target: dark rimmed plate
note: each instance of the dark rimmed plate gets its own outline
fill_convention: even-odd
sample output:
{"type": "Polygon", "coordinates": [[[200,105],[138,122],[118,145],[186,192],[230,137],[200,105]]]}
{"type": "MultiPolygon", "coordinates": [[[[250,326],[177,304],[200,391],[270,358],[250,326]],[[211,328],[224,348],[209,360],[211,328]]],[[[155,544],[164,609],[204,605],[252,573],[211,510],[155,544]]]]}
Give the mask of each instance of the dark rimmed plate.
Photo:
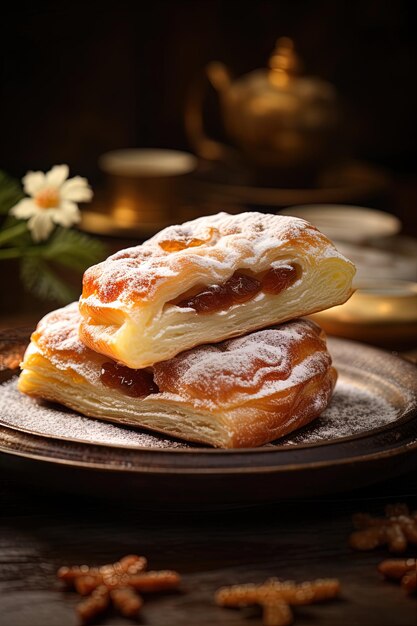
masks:
{"type": "Polygon", "coordinates": [[[397,356],[356,342],[330,338],[329,347],[340,376],[331,406],[311,425],[263,448],[236,450],[217,450],[188,444],[156,434],[86,418],[56,405],[38,404],[16,391],[16,373],[9,371],[0,391],[0,465],[21,473],[26,481],[73,491],[134,499],[154,508],[191,508],[247,505],[336,492],[363,486],[417,468],[417,368],[397,356]]]}

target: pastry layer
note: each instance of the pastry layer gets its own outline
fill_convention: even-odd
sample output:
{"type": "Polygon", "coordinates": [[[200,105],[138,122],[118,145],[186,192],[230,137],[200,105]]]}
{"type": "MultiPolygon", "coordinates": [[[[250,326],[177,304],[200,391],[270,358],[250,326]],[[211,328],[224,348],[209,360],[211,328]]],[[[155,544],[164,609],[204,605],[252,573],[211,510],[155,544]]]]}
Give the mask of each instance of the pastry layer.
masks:
{"type": "Polygon", "coordinates": [[[338,252],[330,241],[312,225],[298,218],[252,212],[235,215],[221,213],[167,228],[140,246],[118,252],[99,265],[94,266],[85,272],[80,307],[82,318],[79,336],[92,349],[133,368],[143,368],[168,359],[185,350],[206,343],[212,343],[341,304],[351,295],[354,266],[338,252]],[[272,269],[296,268],[297,279],[278,293],[269,293],[261,288],[251,297],[221,309],[202,313],[184,305],[188,297],[214,285],[225,286],[236,273],[259,278],[272,269]]]}
{"type": "Polygon", "coordinates": [[[322,412],[330,400],[337,376],[327,349],[323,331],[310,320],[297,320],[216,344],[197,347],[146,370],[145,381],[153,381],[143,395],[133,397],[129,377],[137,381],[138,371],[122,368],[107,358],[87,348],[78,338],[79,314],[77,302],[51,313],[40,321],[25,355],[18,385],[21,391],[31,396],[59,402],[88,416],[146,428],[187,440],[224,448],[253,447],[272,441],[308,423],[322,412]],[[109,381],[107,375],[109,368],[121,375],[109,381]]]}

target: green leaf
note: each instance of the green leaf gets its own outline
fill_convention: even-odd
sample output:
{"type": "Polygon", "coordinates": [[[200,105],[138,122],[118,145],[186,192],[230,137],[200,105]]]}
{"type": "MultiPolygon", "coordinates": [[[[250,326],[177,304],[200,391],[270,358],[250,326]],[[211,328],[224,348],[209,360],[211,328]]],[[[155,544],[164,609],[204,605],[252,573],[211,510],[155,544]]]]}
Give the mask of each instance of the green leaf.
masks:
{"type": "Polygon", "coordinates": [[[6,215],[12,207],[24,197],[24,193],[18,180],[14,179],[5,172],[0,170],[0,214],[6,215]]]}
{"type": "Polygon", "coordinates": [[[26,257],[21,260],[20,267],[20,274],[22,283],[27,291],[32,293],[41,299],[53,301],[63,304],[69,303],[77,298],[77,293],[60,278],[48,265],[41,257],[26,257]]]}
{"type": "Polygon", "coordinates": [[[103,259],[106,254],[105,248],[102,243],[80,232],[62,228],[58,228],[46,243],[22,249],[21,274],[22,283],[26,289],[41,299],[53,301],[64,304],[76,299],[78,295],[59,275],[56,270],[59,265],[69,268],[76,274],[80,274],[91,265],[103,259]]]}
{"type": "Polygon", "coordinates": [[[47,260],[55,262],[72,269],[81,272],[106,257],[105,247],[101,242],[86,235],[78,231],[61,228],[58,228],[44,248],[42,252],[42,257],[47,260]]]}
{"type": "Polygon", "coordinates": [[[20,221],[9,227],[0,229],[0,246],[11,243],[15,245],[25,240],[27,236],[27,226],[26,222],[20,221]]]}

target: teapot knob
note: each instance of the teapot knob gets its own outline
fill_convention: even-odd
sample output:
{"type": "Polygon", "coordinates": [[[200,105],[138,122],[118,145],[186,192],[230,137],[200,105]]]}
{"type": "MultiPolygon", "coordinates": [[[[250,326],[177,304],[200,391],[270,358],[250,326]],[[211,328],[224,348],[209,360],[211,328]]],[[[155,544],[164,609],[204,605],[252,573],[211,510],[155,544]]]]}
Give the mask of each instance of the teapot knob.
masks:
{"type": "Polygon", "coordinates": [[[300,74],[302,67],[301,61],[295,51],[294,42],[289,37],[282,37],[277,40],[275,48],[269,60],[269,66],[270,70],[268,76],[270,81],[274,86],[281,87],[285,86],[294,77],[300,74]]]}

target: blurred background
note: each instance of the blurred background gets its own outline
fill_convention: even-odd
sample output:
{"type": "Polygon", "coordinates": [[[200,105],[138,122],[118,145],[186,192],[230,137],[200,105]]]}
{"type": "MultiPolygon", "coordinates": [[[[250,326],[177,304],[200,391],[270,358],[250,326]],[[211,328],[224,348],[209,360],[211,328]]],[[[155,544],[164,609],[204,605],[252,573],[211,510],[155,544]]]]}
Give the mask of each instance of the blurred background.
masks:
{"type": "MultiPolygon", "coordinates": [[[[238,76],[266,65],[278,37],[285,36],[293,38],[308,74],[319,76],[331,82],[337,89],[348,113],[346,121],[352,151],[357,156],[381,165],[400,175],[414,174],[416,163],[416,38],[412,2],[363,0],[359,2],[321,0],[292,2],[279,0],[250,2],[180,1],[167,2],[156,0],[150,3],[119,2],[110,4],[38,2],[28,9],[8,10],[4,23],[1,135],[1,162],[13,175],[22,176],[28,168],[47,169],[52,163],[65,162],[95,183],[99,182],[98,155],[114,148],[141,147],[189,148],[183,122],[185,101],[192,81],[199,77],[209,61],[219,60],[228,65],[233,75],[238,76]]],[[[213,110],[211,123],[218,121],[213,110]]]]}
{"type": "Polygon", "coordinates": [[[363,261],[365,278],[379,265],[388,268],[382,279],[417,281],[417,209],[416,74],[417,46],[412,2],[363,0],[359,2],[320,0],[239,2],[154,0],[150,3],[72,3],[38,2],[30,8],[9,7],[4,18],[3,41],[4,45],[0,127],[0,168],[19,180],[29,169],[46,171],[55,163],[68,163],[72,175],[85,175],[96,192],[94,202],[84,209],[81,230],[104,240],[108,252],[142,240],[164,224],[222,209],[233,211],[252,209],[277,212],[295,205],[316,205],[318,223],[323,205],[349,230],[349,205],[383,210],[399,221],[387,223],[384,217],[364,212],[356,227],[358,236],[348,245],[364,245],[380,251],[363,261]],[[174,149],[194,155],[197,161],[166,161],[169,172],[157,170],[165,154],[104,154],[119,149],[174,149]],[[407,258],[399,270],[391,271],[405,249],[407,258]],[[377,257],[389,249],[394,257],[377,257]],[[368,235],[363,242],[361,223],[368,235]]]}

